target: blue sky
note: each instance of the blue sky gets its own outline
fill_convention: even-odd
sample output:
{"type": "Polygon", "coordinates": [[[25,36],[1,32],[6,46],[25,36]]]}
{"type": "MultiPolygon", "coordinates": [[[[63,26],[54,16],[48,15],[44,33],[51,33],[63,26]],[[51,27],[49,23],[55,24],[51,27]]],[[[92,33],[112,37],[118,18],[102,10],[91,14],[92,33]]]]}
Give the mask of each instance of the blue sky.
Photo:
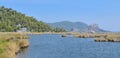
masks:
{"type": "Polygon", "coordinates": [[[120,23],[120,0],[0,0],[0,6],[3,6],[14,9],[18,11],[26,14],[30,16],[32,16],[38,19],[39,20],[46,22],[50,22],[67,21],[71,21],[75,22],[77,21],[84,22],[88,24],[91,24],[96,23],[100,25],[100,27],[106,30],[116,31],[120,31],[120,25],[119,27],[120,23]]]}

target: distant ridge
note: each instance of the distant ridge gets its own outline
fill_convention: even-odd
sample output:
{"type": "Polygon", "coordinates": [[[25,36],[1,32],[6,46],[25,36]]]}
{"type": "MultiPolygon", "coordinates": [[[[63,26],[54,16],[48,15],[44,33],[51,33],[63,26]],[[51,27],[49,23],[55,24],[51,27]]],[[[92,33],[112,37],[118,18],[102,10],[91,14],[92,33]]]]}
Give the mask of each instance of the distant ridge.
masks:
{"type": "Polygon", "coordinates": [[[74,22],[66,21],[62,21],[62,22],[48,23],[49,25],[53,27],[62,28],[68,31],[73,32],[94,32],[92,33],[97,32],[108,32],[108,31],[101,29],[98,25],[98,24],[87,25],[86,23],[80,22],[74,22]]]}
{"type": "Polygon", "coordinates": [[[62,32],[66,31],[60,28],[53,28],[47,24],[41,21],[39,21],[35,18],[30,16],[28,16],[22,13],[17,11],[10,8],[5,8],[4,6],[0,6],[0,32],[50,32],[48,31],[57,32],[62,32]]]}

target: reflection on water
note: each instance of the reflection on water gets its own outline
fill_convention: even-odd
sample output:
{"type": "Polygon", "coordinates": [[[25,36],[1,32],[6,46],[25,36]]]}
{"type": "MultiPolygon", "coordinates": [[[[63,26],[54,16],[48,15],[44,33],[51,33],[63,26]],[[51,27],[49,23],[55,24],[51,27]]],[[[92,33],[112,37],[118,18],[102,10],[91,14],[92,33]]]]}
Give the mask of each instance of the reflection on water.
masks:
{"type": "Polygon", "coordinates": [[[95,41],[91,38],[86,39],[82,39],[73,37],[61,37],[61,35],[31,35],[30,41],[30,45],[29,48],[25,49],[19,53],[18,54],[18,58],[120,58],[120,43],[104,42],[93,42],[95,41]]]}
{"type": "Polygon", "coordinates": [[[28,52],[28,48],[24,48],[23,50],[22,48],[17,56],[17,58],[23,58],[21,57],[28,58],[29,58],[27,55],[29,51],[28,52]]]}

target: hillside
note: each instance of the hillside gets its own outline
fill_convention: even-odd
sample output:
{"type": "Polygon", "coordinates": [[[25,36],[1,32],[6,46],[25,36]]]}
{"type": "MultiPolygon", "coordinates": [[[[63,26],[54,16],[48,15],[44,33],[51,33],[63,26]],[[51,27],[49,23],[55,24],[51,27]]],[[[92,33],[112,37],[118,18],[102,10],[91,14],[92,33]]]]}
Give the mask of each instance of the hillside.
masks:
{"type": "Polygon", "coordinates": [[[96,24],[88,25],[82,22],[71,22],[67,21],[63,21],[61,22],[51,23],[47,23],[50,25],[54,27],[62,28],[68,31],[79,32],[107,32],[107,31],[102,29],[96,24]]]}
{"type": "Polygon", "coordinates": [[[47,23],[50,25],[54,27],[57,27],[62,28],[68,31],[72,31],[70,30],[77,28],[75,29],[83,30],[87,28],[89,26],[87,24],[80,22],[75,22],[75,23],[67,21],[63,21],[61,22],[51,23],[47,23]]]}
{"type": "Polygon", "coordinates": [[[55,28],[50,27],[50,26],[45,23],[41,21],[37,21],[35,18],[28,16],[27,16],[24,14],[20,12],[17,12],[17,11],[10,8],[6,8],[3,6],[1,6],[0,9],[0,32],[10,32],[21,31],[25,32],[23,31],[27,32],[25,31],[36,32],[42,32],[46,31],[44,32],[51,31],[63,31],[63,29],[55,28]]]}

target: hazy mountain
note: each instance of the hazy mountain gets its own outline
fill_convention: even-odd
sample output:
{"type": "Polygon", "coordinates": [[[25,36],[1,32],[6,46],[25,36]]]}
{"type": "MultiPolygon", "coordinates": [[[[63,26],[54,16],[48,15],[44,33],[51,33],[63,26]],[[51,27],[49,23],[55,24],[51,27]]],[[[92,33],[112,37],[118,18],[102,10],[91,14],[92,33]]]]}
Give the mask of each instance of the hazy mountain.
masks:
{"type": "Polygon", "coordinates": [[[48,24],[54,27],[57,27],[62,28],[68,31],[71,31],[75,29],[83,30],[87,28],[89,26],[87,24],[80,22],[73,22],[65,21],[61,21],[63,22],[50,23],[48,24]]]}
{"type": "Polygon", "coordinates": [[[100,28],[98,24],[91,24],[93,25],[89,25],[88,30],[90,32],[110,32],[105,30],[104,30],[100,28]]]}
{"type": "Polygon", "coordinates": [[[55,27],[62,28],[68,31],[81,32],[108,32],[100,28],[97,24],[87,25],[86,23],[80,22],[71,22],[67,21],[64,21],[60,22],[52,23],[48,23],[50,26],[55,27]]]}

